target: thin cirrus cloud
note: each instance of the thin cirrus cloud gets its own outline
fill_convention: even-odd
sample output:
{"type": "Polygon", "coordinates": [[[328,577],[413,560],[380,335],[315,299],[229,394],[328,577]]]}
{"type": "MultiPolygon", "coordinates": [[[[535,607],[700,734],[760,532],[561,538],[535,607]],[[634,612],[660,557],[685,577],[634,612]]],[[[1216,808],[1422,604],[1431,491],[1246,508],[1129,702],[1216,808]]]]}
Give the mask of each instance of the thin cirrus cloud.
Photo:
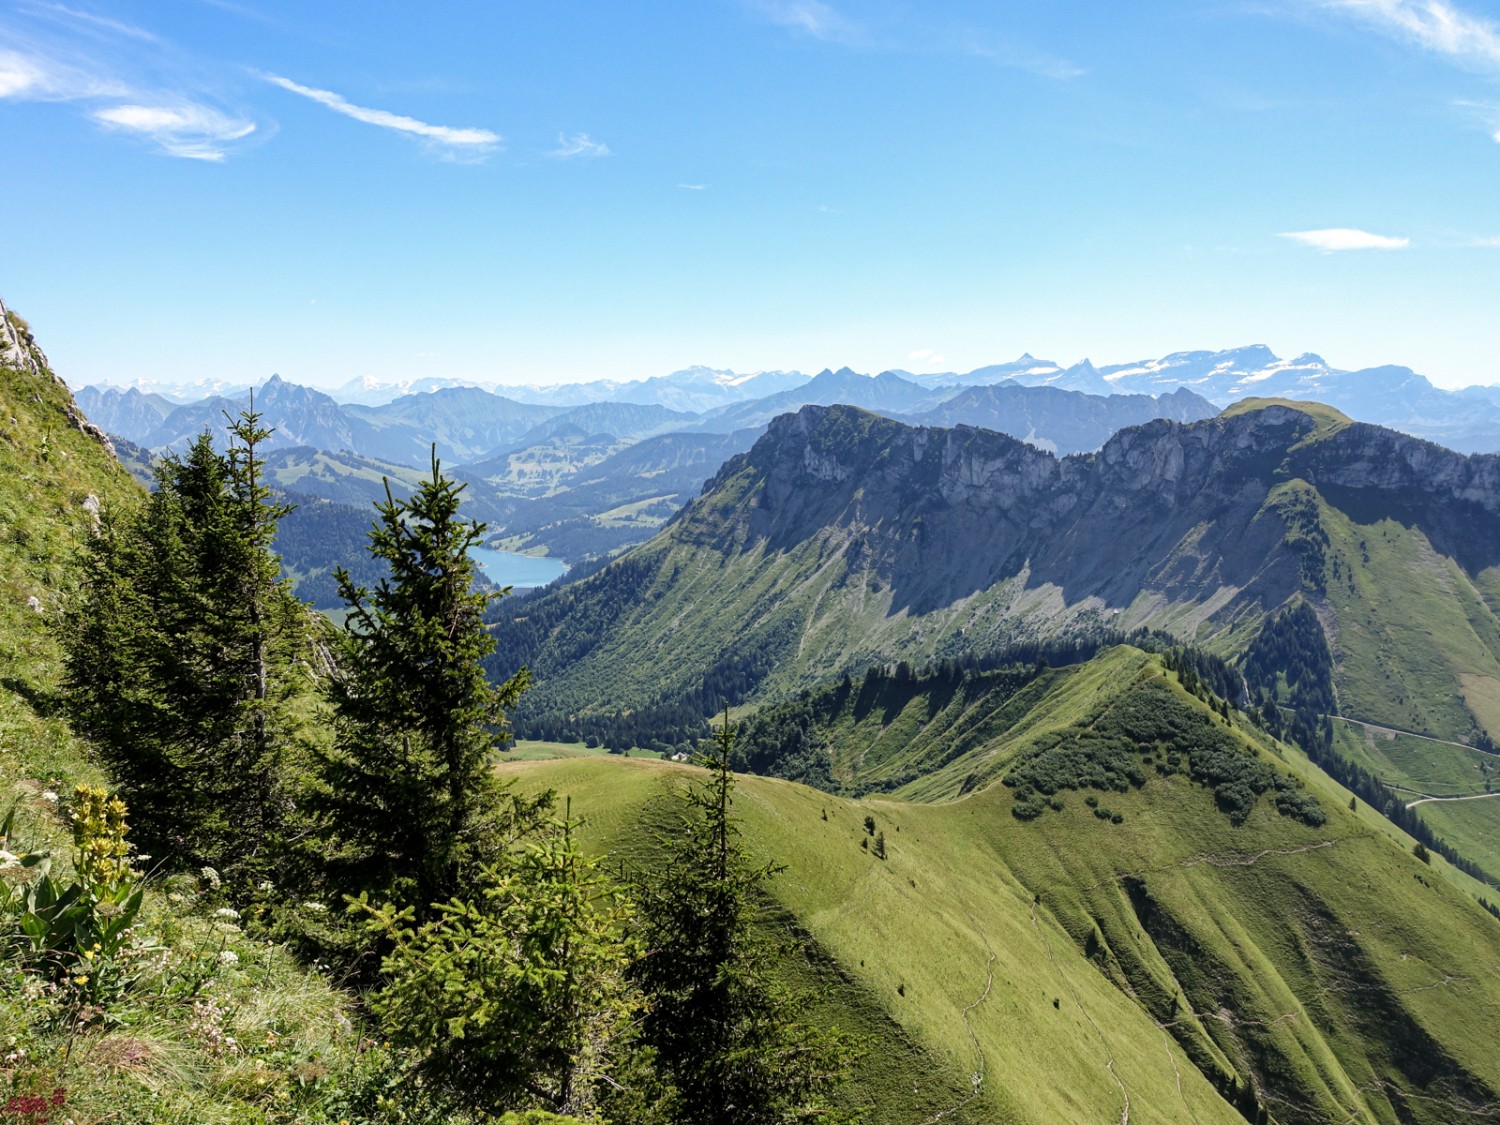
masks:
{"type": "Polygon", "coordinates": [[[419,138],[446,158],[465,161],[480,161],[499,148],[504,138],[492,131],[479,128],[461,128],[430,124],[412,117],[353,104],[337,93],[303,85],[284,77],[272,74],[263,74],[265,80],[285,90],[308,99],[355,120],[419,138]]]}
{"type": "Polygon", "coordinates": [[[822,41],[883,52],[921,55],[966,56],[984,60],[999,66],[1026,71],[1042,77],[1064,80],[1082,76],[1087,71],[1070,61],[1018,44],[991,29],[967,26],[949,26],[913,19],[886,20],[883,25],[854,21],[823,0],[745,0],[749,7],[770,22],[822,41]]]}
{"type": "Polygon", "coordinates": [[[604,144],[593,140],[588,134],[580,132],[569,137],[559,132],[557,147],[549,152],[550,156],[560,159],[583,158],[597,158],[611,155],[611,150],[604,144]]]}
{"type": "Polygon", "coordinates": [[[848,41],[859,37],[856,26],[829,5],[818,0],[754,0],[753,7],[773,23],[798,30],[816,38],[833,41],[848,41]]]}
{"type": "Polygon", "coordinates": [[[221,163],[225,158],[225,146],[254,134],[257,126],[252,122],[239,120],[202,105],[185,102],[175,105],[121,104],[94,109],[89,116],[106,129],[132,134],[150,140],[170,156],[221,163]]]}
{"type": "Polygon", "coordinates": [[[1410,238],[1385,236],[1354,228],[1327,228],[1323,229],[1279,233],[1279,237],[1328,253],[1340,251],[1377,249],[1384,250],[1404,249],[1410,245],[1410,238]]]}
{"type": "Polygon", "coordinates": [[[1390,35],[1434,52],[1488,68],[1500,68],[1500,24],[1472,13],[1448,0],[1322,0],[1321,6],[1363,21],[1390,35]]]}
{"type": "Polygon", "coordinates": [[[92,28],[97,31],[155,44],[161,41],[158,36],[140,27],[121,21],[65,6],[59,3],[42,2],[34,5],[32,10],[45,17],[49,16],[92,28]]]}
{"type": "MultiPolygon", "coordinates": [[[[126,134],[150,142],[166,155],[209,162],[222,162],[233,144],[250,136],[258,128],[253,121],[218,110],[199,98],[165,89],[141,88],[113,75],[108,68],[83,55],[72,57],[39,44],[26,44],[24,50],[0,49],[0,99],[37,102],[79,103],[87,106],[86,117],[108,131],[126,134]]],[[[71,17],[71,10],[57,9],[71,17]]]]}

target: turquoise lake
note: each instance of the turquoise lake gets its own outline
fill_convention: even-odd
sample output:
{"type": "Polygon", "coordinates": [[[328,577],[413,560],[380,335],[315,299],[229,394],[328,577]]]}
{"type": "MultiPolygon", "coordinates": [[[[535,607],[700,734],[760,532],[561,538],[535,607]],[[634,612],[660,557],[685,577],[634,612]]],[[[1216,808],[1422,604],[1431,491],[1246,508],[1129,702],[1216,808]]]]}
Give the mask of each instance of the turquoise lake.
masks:
{"type": "Polygon", "coordinates": [[[481,547],[475,547],[470,549],[470,554],[488,579],[500,585],[520,588],[546,585],[566,572],[569,566],[561,560],[549,557],[536,557],[481,547]]]}

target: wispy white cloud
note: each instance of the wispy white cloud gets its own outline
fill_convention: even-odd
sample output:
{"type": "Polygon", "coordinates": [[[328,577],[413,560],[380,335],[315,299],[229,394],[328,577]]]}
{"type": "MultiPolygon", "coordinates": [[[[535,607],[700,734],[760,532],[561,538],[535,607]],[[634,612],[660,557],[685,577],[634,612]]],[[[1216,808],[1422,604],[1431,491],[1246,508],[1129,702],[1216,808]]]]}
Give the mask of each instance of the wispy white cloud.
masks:
{"type": "Polygon", "coordinates": [[[33,101],[65,101],[124,96],[129,92],[129,87],[87,67],[66,62],[43,50],[35,49],[27,51],[0,48],[0,98],[33,101]]]}
{"type": "Polygon", "coordinates": [[[993,28],[939,23],[897,15],[874,21],[857,21],[823,0],[743,0],[749,7],[771,22],[822,41],[883,52],[943,56],[968,56],[1053,79],[1072,79],[1087,73],[1073,62],[1019,44],[993,28]]]}
{"type": "Polygon", "coordinates": [[[28,5],[29,11],[46,16],[59,17],[76,25],[80,24],[95,30],[154,44],[161,41],[157,35],[140,27],[94,13],[69,7],[59,3],[47,2],[36,2],[28,5]]]}
{"type": "Polygon", "coordinates": [[[926,367],[935,367],[945,362],[945,356],[938,353],[937,349],[931,348],[922,348],[910,352],[907,357],[908,361],[926,367]]]}
{"type": "Polygon", "coordinates": [[[1020,48],[1012,44],[998,44],[975,40],[968,46],[967,53],[1003,66],[1027,71],[1042,77],[1064,80],[1081,77],[1087,73],[1084,68],[1068,60],[1020,48]]]}
{"type": "MultiPolygon", "coordinates": [[[[218,109],[202,97],[158,87],[137,85],[120,78],[90,55],[18,34],[12,37],[22,48],[0,49],[0,99],[39,102],[78,103],[90,119],[103,128],[148,140],[170,156],[217,162],[223,160],[234,143],[250,136],[257,128],[253,121],[218,109]]],[[[114,21],[97,21],[111,35],[155,43],[147,32],[131,35],[125,25],[114,26],[114,21]]],[[[82,15],[56,5],[47,5],[49,11],[61,11],[70,17],[82,15]]]]}
{"type": "Polygon", "coordinates": [[[257,129],[254,123],[230,117],[208,107],[191,103],[176,105],[121,104],[94,109],[89,116],[108,129],[139,135],[153,142],[171,156],[221,163],[225,158],[225,146],[247,137],[257,129]]]}
{"type": "Polygon", "coordinates": [[[38,97],[42,94],[44,87],[44,77],[39,67],[31,60],[14,51],[0,50],[0,98],[38,97]]]}
{"type": "Polygon", "coordinates": [[[559,133],[557,147],[547,154],[553,157],[563,159],[579,157],[594,158],[611,155],[611,150],[604,144],[593,140],[585,133],[580,132],[568,137],[559,133]]]}
{"type": "Polygon", "coordinates": [[[460,128],[426,123],[418,119],[383,110],[364,107],[351,103],[337,93],[303,85],[278,75],[264,74],[265,80],[358,121],[418,137],[447,156],[460,159],[481,160],[500,146],[503,138],[497,133],[482,128],[460,128]]]}
{"type": "Polygon", "coordinates": [[[1407,248],[1410,244],[1410,238],[1385,236],[1353,228],[1328,228],[1323,229],[1281,233],[1277,236],[1326,252],[1374,249],[1390,250],[1407,248]]]}
{"type": "Polygon", "coordinates": [[[1500,23],[1469,12],[1448,0],[1321,0],[1321,6],[1357,18],[1391,35],[1431,51],[1487,67],[1500,68],[1500,23]]]}
{"type": "Polygon", "coordinates": [[[708,185],[701,183],[679,183],[675,186],[680,189],[698,192],[704,191],[708,189],[708,185]]]}
{"type": "Polygon", "coordinates": [[[795,29],[816,38],[835,41],[845,41],[856,37],[857,26],[828,4],[817,0],[754,0],[753,6],[774,23],[795,29]]]}

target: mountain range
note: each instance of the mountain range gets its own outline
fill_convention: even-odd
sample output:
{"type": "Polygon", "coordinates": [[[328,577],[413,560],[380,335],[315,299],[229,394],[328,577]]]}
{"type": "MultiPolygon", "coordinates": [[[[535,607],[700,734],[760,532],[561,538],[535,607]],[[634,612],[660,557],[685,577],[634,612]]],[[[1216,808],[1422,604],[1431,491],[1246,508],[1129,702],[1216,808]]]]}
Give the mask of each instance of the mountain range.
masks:
{"type": "MultiPolygon", "coordinates": [[[[594,402],[573,406],[527,404],[474,387],[450,387],[406,395],[381,405],[341,404],[322,392],[273,378],[255,393],[255,407],[273,432],[267,446],[275,477],[283,487],[334,502],[379,495],[382,472],[398,483],[436,454],[469,484],[469,509],[511,548],[556,554],[575,561],[603,556],[648,537],[729,455],[746,447],[774,416],[810,403],[850,402],[895,415],[938,410],[936,417],[1004,429],[1048,449],[1066,452],[1094,448],[1118,428],[1153,417],[1202,418],[1214,414],[1213,404],[1184,390],[1158,400],[1142,395],[1100,397],[1048,387],[925,388],[892,373],[868,378],[844,369],[829,371],[769,395],[694,414],[655,404],[594,402]],[[663,449],[673,473],[665,479],[648,449],[642,458],[618,457],[633,445],[671,434],[679,435],[663,449]]],[[[249,404],[249,395],[178,405],[140,391],[84,388],[78,399],[137,460],[182,448],[204,429],[223,436],[227,418],[249,404]]],[[[733,385],[747,394],[768,381],[749,378],[733,385]]],[[[348,514],[325,510],[321,514],[343,526],[351,524],[348,514]]]]}
{"type": "MultiPolygon", "coordinates": [[[[1187,388],[1220,408],[1249,395],[1325,402],[1354,417],[1435,441],[1465,453],[1500,450],[1500,387],[1472,387],[1459,391],[1444,391],[1408,367],[1387,365],[1355,370],[1337,369],[1312,352],[1285,361],[1260,344],[1227,350],[1175,352],[1160,358],[1097,367],[1087,359],[1067,367],[1026,354],[1011,362],[983,366],[967,372],[914,373],[898,370],[881,373],[931,392],[1014,381],[1024,386],[1048,386],[1095,395],[1140,394],[1155,396],[1187,388]]],[[[606,380],[552,385],[486,385],[482,388],[518,403],[559,408],[604,401],[660,406],[686,413],[714,414],[753,400],[765,400],[819,378],[791,370],[745,374],[699,366],[652,378],[626,382],[606,380]]],[[[480,385],[432,377],[391,383],[357,379],[328,394],[338,403],[380,407],[406,395],[480,385]]],[[[97,386],[80,390],[80,405],[108,429],[145,445],[149,433],[130,418],[147,417],[133,398],[128,408],[118,402],[131,391],[97,386]]],[[[165,417],[174,405],[215,396],[238,397],[245,389],[202,380],[196,384],[140,384],[132,388],[165,417]]],[[[884,411],[906,409],[866,390],[860,401],[837,400],[884,411]]],[[[761,413],[763,422],[775,414],[752,410],[714,426],[722,432],[744,426],[750,414],[761,413]]],[[[832,404],[817,392],[811,397],[785,399],[793,408],[812,402],[832,404]]],[[[929,406],[941,400],[941,393],[927,400],[929,406]]]]}

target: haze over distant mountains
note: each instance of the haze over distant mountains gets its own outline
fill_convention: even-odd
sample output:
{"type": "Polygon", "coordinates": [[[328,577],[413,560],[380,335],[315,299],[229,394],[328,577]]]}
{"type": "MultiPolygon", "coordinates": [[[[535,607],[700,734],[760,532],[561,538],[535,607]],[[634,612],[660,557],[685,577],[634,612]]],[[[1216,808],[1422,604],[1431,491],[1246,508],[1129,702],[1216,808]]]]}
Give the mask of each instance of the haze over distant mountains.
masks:
{"type": "MultiPolygon", "coordinates": [[[[722,433],[766,422],[782,410],[838,401],[890,413],[921,414],[968,387],[1013,383],[1100,395],[1160,395],[1186,388],[1219,408],[1250,395],[1327,402],[1359,420],[1377,423],[1469,453],[1500,450],[1500,386],[1445,391],[1409,368],[1392,364],[1357,370],[1338,369],[1312,352],[1283,360],[1261,344],[1222,351],[1184,351],[1149,360],[1095,367],[1088,359],[1068,367],[1029,355],[969,371],[916,374],[898,369],[878,374],[870,386],[846,368],[811,376],[795,371],[740,372],[700,366],[636,381],[599,380],[555,385],[482,385],[435,377],[389,382],[365,378],[314,395],[369,421],[399,399],[476,387],[519,408],[529,406],[552,412],[595,403],[626,403],[703,416],[682,426],[722,433]],[[826,397],[835,382],[844,398],[826,397]]],[[[241,399],[249,388],[204,380],[187,384],[138,384],[130,388],[86,387],[79,394],[80,404],[108,430],[148,446],[171,445],[187,428],[201,429],[202,412],[169,421],[176,408],[197,403],[218,417],[213,398],[241,399]]],[[[512,409],[512,419],[540,422],[550,415],[512,409]]],[[[520,437],[524,430],[502,427],[496,438],[520,437]]],[[[394,449],[358,449],[371,456],[393,455],[394,449]]]]}

